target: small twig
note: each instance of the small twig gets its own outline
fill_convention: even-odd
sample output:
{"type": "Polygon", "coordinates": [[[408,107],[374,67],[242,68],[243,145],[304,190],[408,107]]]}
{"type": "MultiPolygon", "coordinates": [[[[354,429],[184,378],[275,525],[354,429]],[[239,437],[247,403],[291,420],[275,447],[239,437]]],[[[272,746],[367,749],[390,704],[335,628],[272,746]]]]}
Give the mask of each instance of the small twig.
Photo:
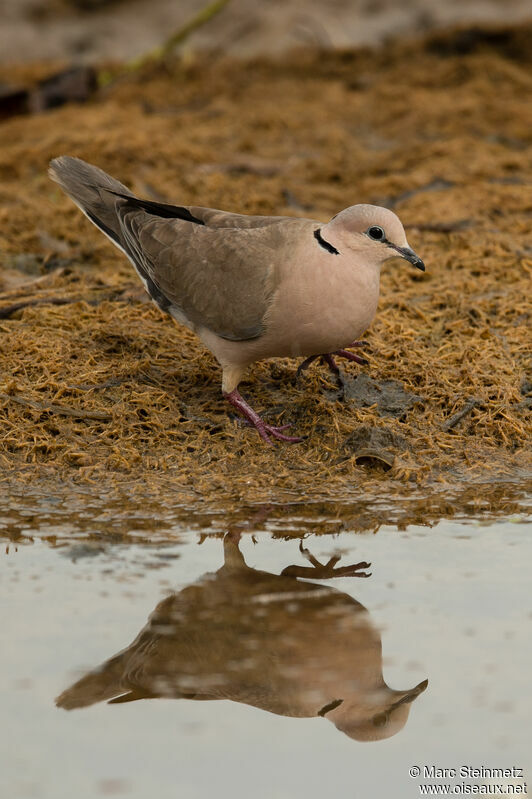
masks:
{"type": "Polygon", "coordinates": [[[1,293],[0,296],[0,301],[6,299],[12,298],[26,294],[27,294],[29,289],[31,290],[38,286],[43,284],[50,280],[53,276],[54,279],[66,272],[64,267],[60,267],[49,273],[30,281],[24,283],[15,288],[1,293]]]}
{"type": "Polygon", "coordinates": [[[86,299],[82,297],[68,297],[60,298],[56,297],[27,300],[22,301],[4,307],[0,307],[0,319],[7,319],[19,310],[29,307],[43,305],[62,305],[73,304],[79,302],[85,302],[91,306],[95,306],[105,301],[110,300],[120,301],[120,294],[117,295],[117,291],[96,299],[86,299]]]}
{"type": "Polygon", "coordinates": [[[78,301],[80,300],[74,300],[70,298],[45,298],[41,299],[26,300],[0,308],[0,319],[6,319],[16,312],[27,307],[45,304],[59,305],[63,305],[78,301]]]}
{"type": "Polygon", "coordinates": [[[114,378],[98,384],[79,384],[68,386],[66,387],[70,390],[84,390],[82,391],[97,390],[104,389],[110,387],[115,387],[120,385],[124,383],[127,378],[121,379],[114,378]]]}
{"type": "Polygon", "coordinates": [[[479,402],[477,399],[473,398],[468,400],[464,406],[461,410],[454,414],[442,424],[442,431],[447,432],[457,425],[465,416],[473,410],[473,409],[479,402]]]}
{"type": "Polygon", "coordinates": [[[155,63],[163,61],[176,47],[184,42],[193,32],[216,16],[228,4],[229,0],[214,0],[202,9],[180,28],[168,37],[163,44],[127,64],[119,73],[111,76],[106,70],[99,73],[98,80],[100,86],[104,86],[128,73],[135,72],[149,63],[155,63]]]}
{"type": "Polygon", "coordinates": [[[55,413],[59,415],[68,416],[81,419],[84,418],[108,421],[112,419],[112,416],[104,412],[79,410],[49,403],[39,403],[19,396],[15,394],[6,394],[0,391],[0,398],[13,401],[21,405],[43,412],[55,413]]]}
{"type": "Polygon", "coordinates": [[[215,0],[202,9],[193,17],[165,41],[163,45],[146,54],[141,60],[141,65],[147,61],[162,60],[166,56],[180,44],[186,40],[195,30],[209,21],[222,10],[230,0],[215,0]]]}

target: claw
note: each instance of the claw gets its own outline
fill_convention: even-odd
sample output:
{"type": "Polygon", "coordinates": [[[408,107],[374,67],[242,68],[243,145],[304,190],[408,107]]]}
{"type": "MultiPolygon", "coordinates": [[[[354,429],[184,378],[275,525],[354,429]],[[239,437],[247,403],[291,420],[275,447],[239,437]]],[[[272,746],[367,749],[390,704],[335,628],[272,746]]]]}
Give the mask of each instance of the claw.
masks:
{"type": "Polygon", "coordinates": [[[366,578],[370,577],[372,573],[368,573],[363,570],[370,568],[371,564],[367,562],[361,562],[350,566],[340,567],[335,570],[335,576],[339,577],[346,576],[354,576],[362,578],[366,578]]]}
{"type": "Polygon", "coordinates": [[[320,579],[327,579],[350,576],[363,578],[367,578],[372,575],[363,570],[370,568],[371,564],[364,561],[351,565],[336,567],[342,555],[333,555],[326,564],[322,564],[303,544],[302,538],[299,543],[299,549],[301,553],[311,564],[311,566],[302,566],[292,565],[285,568],[280,574],[287,576],[320,579]]]}
{"type": "Polygon", "coordinates": [[[279,427],[272,426],[265,423],[260,427],[255,425],[263,440],[270,444],[272,443],[268,436],[272,435],[275,439],[289,443],[298,443],[304,440],[304,437],[290,436],[286,436],[280,431],[291,425],[286,425],[279,427]]]}

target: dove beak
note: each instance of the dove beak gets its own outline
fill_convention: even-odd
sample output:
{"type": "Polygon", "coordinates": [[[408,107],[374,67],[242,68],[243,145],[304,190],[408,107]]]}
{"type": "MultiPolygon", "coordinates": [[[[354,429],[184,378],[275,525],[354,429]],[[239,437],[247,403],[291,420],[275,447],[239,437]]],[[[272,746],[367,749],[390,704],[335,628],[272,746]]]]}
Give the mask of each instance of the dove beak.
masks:
{"type": "Polygon", "coordinates": [[[399,255],[411,263],[415,267],[421,270],[421,271],[425,271],[425,265],[421,258],[409,247],[402,247],[396,246],[392,244],[387,244],[397,251],[399,255]]]}

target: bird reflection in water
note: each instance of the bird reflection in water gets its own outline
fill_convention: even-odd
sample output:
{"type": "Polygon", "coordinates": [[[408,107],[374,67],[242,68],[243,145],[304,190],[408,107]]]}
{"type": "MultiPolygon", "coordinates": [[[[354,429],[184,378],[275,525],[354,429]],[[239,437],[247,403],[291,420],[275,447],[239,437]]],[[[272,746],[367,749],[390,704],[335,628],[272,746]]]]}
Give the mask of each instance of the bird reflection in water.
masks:
{"type": "Polygon", "coordinates": [[[326,579],[339,576],[367,577],[367,562],[337,568],[338,556],[323,565],[301,548],[312,565],[287,567],[280,576],[248,567],[239,548],[239,533],[228,533],[224,540],[224,564],[217,572],[204,575],[200,580],[160,602],[145,627],[131,645],[76,682],[58,697],[57,706],[67,709],[85,707],[104,700],[114,704],[153,698],[167,698],[205,700],[232,700],[280,715],[295,717],[324,717],[349,737],[362,742],[387,738],[399,732],[407,721],[411,704],[428,685],[427,679],[407,691],[388,688],[382,676],[381,639],[366,609],[348,594],[311,582],[302,582],[299,578],[326,579]]]}

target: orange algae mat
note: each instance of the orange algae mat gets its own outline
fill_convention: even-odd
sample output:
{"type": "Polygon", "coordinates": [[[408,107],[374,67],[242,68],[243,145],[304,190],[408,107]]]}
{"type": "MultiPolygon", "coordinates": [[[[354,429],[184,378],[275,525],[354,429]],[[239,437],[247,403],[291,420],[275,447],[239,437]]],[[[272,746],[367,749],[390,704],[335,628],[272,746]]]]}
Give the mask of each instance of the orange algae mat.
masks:
{"type": "MultiPolygon", "coordinates": [[[[476,496],[470,485],[512,480],[524,487],[532,472],[531,444],[532,90],[531,26],[483,32],[454,31],[379,51],[295,52],[279,60],[227,61],[203,56],[194,62],[154,66],[116,80],[85,105],[70,105],[35,116],[13,118],[0,125],[0,462],[5,483],[50,478],[82,484],[141,486],[188,503],[257,502],[292,498],[347,501],[358,493],[400,495],[409,487],[427,492],[459,486],[476,496]],[[295,360],[277,360],[254,365],[241,385],[242,394],[272,423],[292,422],[295,433],[308,436],[302,444],[265,446],[254,431],[239,422],[220,395],[220,369],[196,338],[148,303],[133,269],[46,176],[48,160],[60,154],[76,155],[104,168],[145,198],[253,213],[298,215],[324,220],[351,203],[366,202],[391,206],[404,222],[411,245],[427,263],[424,275],[399,260],[389,262],[382,271],[380,311],[365,337],[371,347],[368,368],[341,362],[347,385],[343,394],[325,367],[316,363],[297,381],[295,360]],[[399,392],[389,408],[387,391],[399,392]]],[[[498,494],[489,487],[477,492],[484,497],[498,494]]]]}

